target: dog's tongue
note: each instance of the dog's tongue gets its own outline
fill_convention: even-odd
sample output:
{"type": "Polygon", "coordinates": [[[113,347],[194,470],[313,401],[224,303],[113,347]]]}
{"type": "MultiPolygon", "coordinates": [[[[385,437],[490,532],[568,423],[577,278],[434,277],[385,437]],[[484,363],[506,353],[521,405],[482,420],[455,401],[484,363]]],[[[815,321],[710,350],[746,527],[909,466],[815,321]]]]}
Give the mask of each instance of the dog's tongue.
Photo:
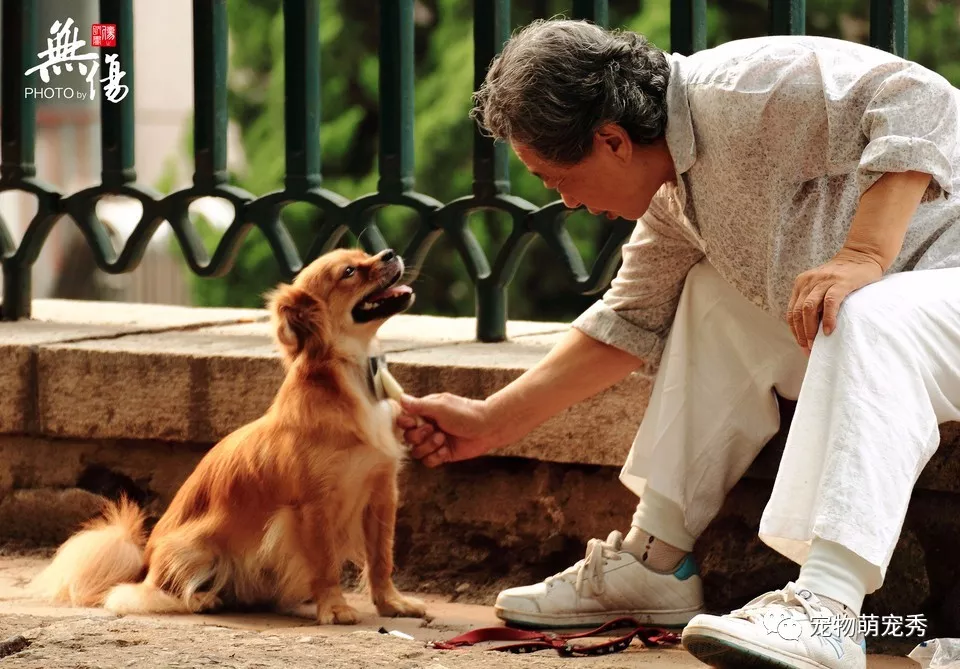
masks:
{"type": "Polygon", "coordinates": [[[378,301],[406,294],[413,293],[411,286],[401,285],[396,285],[386,289],[371,296],[367,301],[378,301]]]}

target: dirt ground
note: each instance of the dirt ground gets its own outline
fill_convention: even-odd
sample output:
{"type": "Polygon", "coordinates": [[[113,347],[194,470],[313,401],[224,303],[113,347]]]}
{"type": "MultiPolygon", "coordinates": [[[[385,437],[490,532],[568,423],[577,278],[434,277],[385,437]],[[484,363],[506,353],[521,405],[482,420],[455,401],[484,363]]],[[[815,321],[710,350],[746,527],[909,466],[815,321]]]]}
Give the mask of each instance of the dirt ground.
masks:
{"type": "MultiPolygon", "coordinates": [[[[36,556],[0,556],[0,662],[3,669],[97,669],[163,667],[191,668],[218,667],[239,669],[317,667],[333,669],[389,667],[399,669],[547,669],[571,666],[586,669],[652,667],[704,667],[682,649],[646,649],[636,644],[623,653],[599,658],[561,658],[550,650],[528,655],[493,653],[487,648],[441,652],[427,647],[425,642],[447,639],[469,629],[498,625],[490,607],[449,602],[449,597],[426,596],[432,620],[378,619],[371,604],[359,595],[349,594],[347,599],[365,615],[359,625],[348,627],[317,627],[305,609],[302,618],[257,614],[182,616],[118,617],[100,610],[52,607],[31,597],[26,586],[46,561],[36,556]],[[400,631],[416,638],[412,641],[378,632],[381,628],[400,631]]],[[[871,656],[868,669],[904,669],[918,666],[909,659],[871,656]]]]}

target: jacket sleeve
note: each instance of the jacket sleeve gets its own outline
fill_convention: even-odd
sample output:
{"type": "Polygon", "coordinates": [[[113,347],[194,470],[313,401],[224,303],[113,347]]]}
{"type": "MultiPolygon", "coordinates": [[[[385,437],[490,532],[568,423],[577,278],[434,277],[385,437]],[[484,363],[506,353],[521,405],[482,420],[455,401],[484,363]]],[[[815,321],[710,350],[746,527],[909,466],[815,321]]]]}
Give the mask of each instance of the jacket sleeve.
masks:
{"type": "Polygon", "coordinates": [[[623,262],[615,278],[603,297],[574,321],[573,326],[588,336],[618,348],[641,359],[644,363],[639,371],[649,376],[656,375],[666,338],[672,324],[687,274],[692,267],[705,257],[702,250],[691,240],[684,236],[678,223],[679,204],[672,200],[665,186],[655,196],[648,210],[638,223],[630,239],[623,247],[623,262]]]}
{"type": "Polygon", "coordinates": [[[958,134],[958,105],[960,94],[946,79],[927,69],[912,64],[882,79],[866,106],[861,122],[861,129],[867,141],[857,172],[859,190],[861,194],[886,172],[918,171],[932,174],[932,180],[923,200],[935,199],[951,193],[954,179],[953,160],[957,148],[958,134]]]}

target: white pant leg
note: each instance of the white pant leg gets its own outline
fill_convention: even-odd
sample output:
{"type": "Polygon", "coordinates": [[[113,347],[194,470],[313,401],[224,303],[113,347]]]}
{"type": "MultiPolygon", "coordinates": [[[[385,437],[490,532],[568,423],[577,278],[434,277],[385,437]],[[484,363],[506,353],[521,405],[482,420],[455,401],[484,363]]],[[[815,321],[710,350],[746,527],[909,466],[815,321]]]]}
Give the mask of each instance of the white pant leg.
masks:
{"type": "Polygon", "coordinates": [[[774,389],[789,400],[797,397],[808,358],[793,338],[786,323],[763,311],[726,283],[709,263],[701,262],[689,272],[646,412],[620,478],[629,489],[642,498],[636,521],[645,531],[686,550],[719,512],[726,496],[779,427],[780,415],[774,389]],[[672,514],[642,513],[644,490],[652,490],[660,508],[672,502],[680,511],[672,514]],[[684,527],[674,528],[675,520],[659,520],[659,516],[677,517],[682,512],[684,527]]]}
{"type": "Polygon", "coordinates": [[[916,480],[939,444],[939,424],[960,419],[960,268],[893,274],[848,296],[841,307],[836,331],[828,338],[821,333],[816,337],[773,492],[761,520],[760,538],[772,548],[803,565],[814,537],[840,544],[874,566],[873,578],[867,584],[867,595],[881,585],[895,547],[916,480]]]}

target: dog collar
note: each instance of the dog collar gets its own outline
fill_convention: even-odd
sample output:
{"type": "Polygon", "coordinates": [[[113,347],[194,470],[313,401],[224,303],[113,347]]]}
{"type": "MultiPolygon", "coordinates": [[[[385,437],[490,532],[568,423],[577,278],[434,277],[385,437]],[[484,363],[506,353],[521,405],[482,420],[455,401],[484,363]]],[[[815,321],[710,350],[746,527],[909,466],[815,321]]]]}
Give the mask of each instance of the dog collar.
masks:
{"type": "Polygon", "coordinates": [[[381,369],[386,368],[386,361],[383,355],[373,356],[368,358],[368,370],[367,381],[372,394],[378,400],[384,400],[386,396],[379,373],[381,369]]]}

